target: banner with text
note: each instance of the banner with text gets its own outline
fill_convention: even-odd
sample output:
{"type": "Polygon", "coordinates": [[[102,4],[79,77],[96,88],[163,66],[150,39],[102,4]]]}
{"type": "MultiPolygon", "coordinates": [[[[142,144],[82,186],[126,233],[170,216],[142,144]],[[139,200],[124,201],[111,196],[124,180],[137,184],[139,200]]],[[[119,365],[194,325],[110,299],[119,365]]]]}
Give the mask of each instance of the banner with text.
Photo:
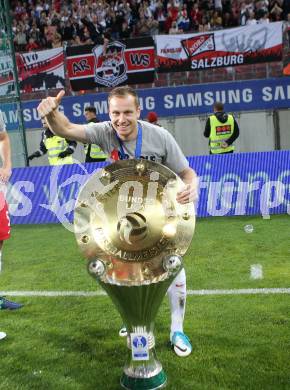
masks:
{"type": "MultiPolygon", "coordinates": [[[[199,198],[197,206],[197,215],[201,217],[216,216],[251,215],[262,215],[290,213],[290,151],[272,151],[274,152],[242,153],[223,155],[195,156],[189,158],[190,166],[195,169],[199,177],[199,198]]],[[[15,168],[11,178],[7,197],[12,224],[41,223],[61,223],[70,229],[73,216],[74,205],[80,188],[90,177],[92,173],[107,163],[82,164],[78,164],[50,167],[15,168]]],[[[102,194],[106,193],[106,187],[102,186],[102,194]]],[[[111,190],[111,184],[107,186],[107,191],[111,190]]]]}
{"type": "Polygon", "coordinates": [[[93,89],[98,86],[114,87],[118,85],[128,84],[151,83],[154,81],[154,72],[155,68],[154,61],[154,43],[152,37],[145,37],[133,39],[122,40],[110,42],[107,46],[101,45],[88,45],[67,47],[66,51],[67,57],[67,70],[72,89],[75,91],[93,89]]]}
{"type": "MultiPolygon", "coordinates": [[[[141,118],[146,118],[147,113],[152,110],[156,112],[160,118],[165,117],[191,116],[211,113],[213,105],[215,101],[220,101],[224,102],[226,111],[233,112],[237,112],[254,110],[287,109],[290,107],[290,77],[223,83],[215,83],[177,87],[146,89],[137,90],[142,110],[141,114],[141,118]]],[[[83,113],[86,106],[91,105],[95,106],[99,120],[109,120],[107,100],[107,93],[99,93],[63,98],[61,107],[60,108],[70,120],[75,123],[84,123],[85,119],[83,113]]],[[[32,101],[28,102],[23,102],[23,114],[26,128],[41,128],[40,119],[38,115],[37,108],[39,101],[32,101]]],[[[6,104],[1,106],[8,130],[12,130],[16,128],[17,120],[17,114],[12,105],[6,104]]]]}
{"type": "Polygon", "coordinates": [[[252,25],[223,30],[211,31],[205,33],[170,35],[157,35],[155,38],[159,72],[174,72],[200,70],[223,67],[233,66],[263,62],[278,61],[282,59],[282,22],[276,22],[274,23],[252,25]]]}
{"type": "Polygon", "coordinates": [[[26,93],[54,88],[62,88],[65,86],[64,65],[64,60],[63,47],[53,49],[23,53],[16,53],[16,59],[18,72],[18,76],[20,83],[20,89],[22,93],[26,93]]]}
{"type": "Polygon", "coordinates": [[[9,95],[15,95],[14,85],[15,79],[14,81],[13,63],[12,56],[8,54],[7,53],[5,49],[5,51],[0,49],[0,95],[1,97],[9,95]]]}

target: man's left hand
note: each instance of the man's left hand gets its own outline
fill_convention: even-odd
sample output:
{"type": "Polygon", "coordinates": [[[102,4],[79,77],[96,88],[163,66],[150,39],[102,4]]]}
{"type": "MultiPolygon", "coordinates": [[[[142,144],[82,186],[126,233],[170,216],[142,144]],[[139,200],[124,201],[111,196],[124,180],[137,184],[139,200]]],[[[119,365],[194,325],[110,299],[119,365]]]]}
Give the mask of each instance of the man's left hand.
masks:
{"type": "Polygon", "coordinates": [[[178,192],[177,195],[176,199],[180,204],[184,204],[188,203],[193,202],[198,199],[198,189],[197,191],[198,184],[198,180],[197,178],[190,184],[186,184],[184,189],[183,190],[178,192]]]}
{"type": "Polygon", "coordinates": [[[64,151],[60,153],[59,153],[58,157],[61,159],[62,159],[70,155],[71,154],[70,151],[66,150],[64,151]]]}
{"type": "Polygon", "coordinates": [[[222,149],[223,148],[227,148],[229,146],[227,142],[225,141],[224,140],[221,144],[222,149]]]}
{"type": "Polygon", "coordinates": [[[10,177],[12,172],[11,169],[7,168],[2,168],[4,167],[0,168],[0,181],[5,182],[3,183],[7,183],[10,177]]]}

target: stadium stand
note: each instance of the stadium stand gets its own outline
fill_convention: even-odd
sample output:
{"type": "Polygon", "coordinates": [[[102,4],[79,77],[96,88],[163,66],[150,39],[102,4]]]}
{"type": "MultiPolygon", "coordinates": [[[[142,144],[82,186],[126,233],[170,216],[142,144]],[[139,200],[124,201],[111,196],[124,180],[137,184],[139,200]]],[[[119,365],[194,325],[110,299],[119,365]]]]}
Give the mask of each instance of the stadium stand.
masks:
{"type": "MultiPolygon", "coordinates": [[[[286,0],[267,1],[263,0],[254,1],[248,0],[244,2],[237,0],[208,1],[166,0],[136,1],[116,0],[112,1],[100,0],[96,2],[92,0],[74,0],[70,1],[42,0],[24,2],[16,0],[10,1],[13,21],[14,44],[17,52],[32,50],[38,50],[69,45],[77,45],[91,43],[102,43],[104,38],[116,39],[148,35],[163,34],[169,32],[173,22],[177,23],[179,32],[197,32],[229,28],[242,25],[257,23],[266,23],[279,20],[285,20],[285,26],[290,18],[290,8],[286,0]]],[[[160,87],[200,83],[254,79],[283,76],[283,63],[276,62],[215,69],[208,72],[200,71],[196,72],[156,73],[153,87],[160,87]]],[[[289,38],[285,33],[285,58],[289,52],[289,38]]],[[[27,93],[22,96],[23,100],[30,100],[35,98],[35,93],[27,93]]],[[[48,91],[37,91],[37,98],[45,97],[48,91]]],[[[67,79],[66,90],[67,96],[72,93],[67,79]]],[[[151,88],[152,84],[137,85],[137,88],[151,88]]],[[[73,94],[88,93],[93,91],[80,91],[73,94]]],[[[99,92],[106,91],[106,88],[97,88],[99,92]]]]}
{"type": "Polygon", "coordinates": [[[54,47],[61,42],[55,42],[60,40],[72,45],[82,43],[101,42],[105,34],[109,34],[113,39],[126,38],[145,35],[154,35],[160,33],[168,33],[173,23],[177,23],[178,32],[194,32],[220,29],[253,23],[262,23],[288,19],[288,1],[279,0],[271,1],[262,0],[241,2],[237,0],[209,1],[196,1],[168,0],[162,1],[158,0],[144,1],[137,2],[133,0],[108,1],[100,0],[96,2],[89,0],[81,1],[75,0],[62,2],[51,0],[21,2],[23,1],[11,0],[11,7],[13,19],[13,29],[15,46],[18,51],[24,51],[31,36],[39,47],[44,49],[54,47]]]}

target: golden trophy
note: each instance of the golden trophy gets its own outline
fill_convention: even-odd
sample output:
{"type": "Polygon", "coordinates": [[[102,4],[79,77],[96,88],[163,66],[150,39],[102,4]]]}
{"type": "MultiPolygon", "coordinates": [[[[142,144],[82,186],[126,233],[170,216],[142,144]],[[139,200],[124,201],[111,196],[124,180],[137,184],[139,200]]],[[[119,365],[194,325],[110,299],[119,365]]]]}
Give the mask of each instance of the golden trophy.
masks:
{"type": "Polygon", "coordinates": [[[118,161],[96,172],[82,188],[77,199],[74,224],[77,242],[88,262],[88,271],[98,282],[111,298],[119,312],[128,331],[127,343],[130,353],[121,378],[122,387],[135,390],[156,389],[165,386],[167,379],[160,362],[156,359],[154,331],[154,321],[159,308],[168,288],[183,266],[182,259],[191,242],[195,226],[195,216],[193,202],[183,205],[176,202],[176,195],[184,185],[181,179],[173,172],[165,166],[145,160],[132,160],[118,161]]]}

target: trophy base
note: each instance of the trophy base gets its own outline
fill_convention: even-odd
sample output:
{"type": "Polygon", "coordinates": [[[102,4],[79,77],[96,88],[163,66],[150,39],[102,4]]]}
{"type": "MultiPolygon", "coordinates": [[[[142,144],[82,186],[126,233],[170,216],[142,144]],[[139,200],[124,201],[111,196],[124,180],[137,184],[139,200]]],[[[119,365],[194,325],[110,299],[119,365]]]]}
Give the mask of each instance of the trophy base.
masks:
{"type": "Polygon", "coordinates": [[[126,389],[131,390],[150,390],[159,389],[165,386],[166,384],[167,378],[165,373],[162,369],[158,374],[152,377],[148,378],[139,378],[131,377],[127,375],[124,373],[123,374],[120,381],[121,386],[126,389]]]}

